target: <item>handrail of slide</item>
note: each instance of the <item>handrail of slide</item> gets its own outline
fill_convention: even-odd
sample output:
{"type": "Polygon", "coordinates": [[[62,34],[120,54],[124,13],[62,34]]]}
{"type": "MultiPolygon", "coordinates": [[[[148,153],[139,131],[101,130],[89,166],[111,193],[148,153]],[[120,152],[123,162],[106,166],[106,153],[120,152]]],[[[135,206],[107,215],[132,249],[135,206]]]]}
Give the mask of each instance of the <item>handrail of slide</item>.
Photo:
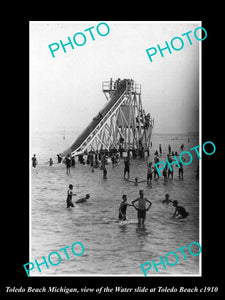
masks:
{"type": "Polygon", "coordinates": [[[93,119],[85,129],[78,137],[70,147],[60,154],[63,158],[64,157],[80,148],[85,141],[90,137],[93,131],[97,129],[98,125],[100,125],[99,130],[104,124],[107,120],[111,113],[114,109],[115,108],[117,103],[119,102],[126,91],[126,87],[124,87],[116,94],[114,96],[100,112],[98,116],[93,119]]]}

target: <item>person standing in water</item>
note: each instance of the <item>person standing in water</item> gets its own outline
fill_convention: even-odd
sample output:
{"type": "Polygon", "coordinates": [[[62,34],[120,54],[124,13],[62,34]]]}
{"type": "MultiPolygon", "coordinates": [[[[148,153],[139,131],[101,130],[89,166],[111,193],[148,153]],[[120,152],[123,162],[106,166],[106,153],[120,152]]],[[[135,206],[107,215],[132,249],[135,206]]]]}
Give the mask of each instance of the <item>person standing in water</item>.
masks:
{"type": "Polygon", "coordinates": [[[152,174],[154,171],[153,167],[152,166],[152,162],[149,162],[147,165],[147,184],[151,185],[152,178],[152,174]]]}
{"type": "Polygon", "coordinates": [[[173,166],[170,166],[170,168],[168,168],[168,179],[170,178],[171,175],[171,179],[173,179],[173,166]],[[170,168],[171,168],[171,169],[170,168]]]}
{"type": "Polygon", "coordinates": [[[74,207],[74,205],[72,201],[72,196],[75,195],[77,195],[73,193],[73,185],[71,184],[70,183],[69,188],[67,192],[67,208],[71,207],[69,206],[74,207]]]}
{"type": "Polygon", "coordinates": [[[124,180],[127,172],[128,176],[127,178],[129,179],[130,171],[130,162],[128,157],[126,157],[124,161],[124,180]]]}
{"type": "Polygon", "coordinates": [[[162,151],[161,144],[159,144],[159,148],[160,158],[162,155],[162,151]]]}
{"type": "Polygon", "coordinates": [[[127,206],[134,206],[132,205],[127,203],[127,195],[123,195],[122,198],[123,200],[120,205],[119,210],[119,215],[118,217],[119,221],[123,221],[127,220],[126,217],[126,212],[127,206]]]}
{"type": "Polygon", "coordinates": [[[113,170],[116,163],[116,158],[115,154],[112,154],[111,158],[112,166],[113,170]]]}
{"type": "Polygon", "coordinates": [[[53,161],[51,157],[49,160],[50,161],[48,161],[44,164],[47,164],[48,162],[49,166],[51,166],[53,165],[53,161]]]}
{"type": "Polygon", "coordinates": [[[151,201],[150,201],[144,197],[145,195],[143,190],[140,190],[139,193],[140,197],[131,202],[133,203],[132,204],[137,211],[138,224],[142,229],[144,226],[144,225],[146,217],[146,211],[148,211],[152,204],[151,201]],[[134,205],[137,201],[138,202],[138,206],[134,205]],[[148,203],[149,204],[147,208],[146,207],[146,203],[148,203]]]}
{"type": "Polygon", "coordinates": [[[164,182],[167,181],[168,167],[168,165],[166,165],[165,168],[164,167],[162,174],[163,172],[164,182]]]}
{"type": "Polygon", "coordinates": [[[66,169],[67,175],[69,175],[70,174],[71,160],[69,153],[65,159],[66,169]]]}
{"type": "Polygon", "coordinates": [[[32,158],[32,167],[35,168],[36,168],[37,164],[38,164],[36,156],[36,154],[34,154],[32,158]]]}
{"type": "Polygon", "coordinates": [[[102,165],[103,175],[103,179],[107,179],[107,170],[105,164],[102,165]]]}
{"type": "Polygon", "coordinates": [[[71,156],[71,166],[74,167],[75,167],[76,163],[75,158],[74,156],[71,156]]]}
{"type": "Polygon", "coordinates": [[[59,154],[57,154],[57,157],[58,163],[61,163],[62,159],[61,155],[59,154]]]}
{"type": "Polygon", "coordinates": [[[180,163],[180,168],[178,169],[179,175],[179,179],[183,179],[183,163],[182,162],[178,162],[180,163]]]}

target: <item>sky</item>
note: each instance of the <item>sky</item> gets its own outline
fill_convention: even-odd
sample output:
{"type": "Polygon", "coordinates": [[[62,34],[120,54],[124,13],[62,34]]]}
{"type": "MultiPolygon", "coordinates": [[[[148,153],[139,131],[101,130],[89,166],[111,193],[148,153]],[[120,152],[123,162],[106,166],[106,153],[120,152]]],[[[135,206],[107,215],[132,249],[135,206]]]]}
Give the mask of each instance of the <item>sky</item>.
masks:
{"type": "MultiPolygon", "coordinates": [[[[201,26],[200,21],[184,22],[117,22],[101,21],[58,22],[30,22],[29,39],[29,46],[30,114],[30,125],[31,131],[44,131],[73,130],[79,133],[83,130],[106,103],[106,99],[102,91],[102,81],[130,78],[142,86],[142,105],[146,112],[151,114],[155,121],[154,132],[161,133],[185,133],[198,131],[199,125],[199,53],[202,43],[195,38],[193,34],[195,28],[201,26]],[[178,37],[191,30],[190,36],[192,45],[188,42],[187,37],[183,37],[184,47],[179,51],[172,50],[171,54],[165,49],[163,58],[158,51],[151,63],[145,49],[159,45],[164,49],[166,40],[170,45],[171,38],[178,37]],[[48,46],[53,43],[68,42],[68,37],[73,38],[74,34],[80,32],[84,33],[87,39],[85,44],[79,47],[74,44],[74,50],[70,45],[66,47],[67,53],[63,52],[62,48],[55,52],[55,57],[53,58],[48,46]],[[110,31],[106,36],[100,36],[96,30],[97,25],[102,22],[108,23],[110,31]],[[88,32],[83,30],[95,26],[92,30],[95,40],[93,40],[88,32]]],[[[99,30],[102,34],[106,33],[106,27],[102,24],[99,30]]],[[[77,35],[78,44],[82,42],[81,35],[77,35]]],[[[173,43],[178,49],[179,40],[173,43]]]]}

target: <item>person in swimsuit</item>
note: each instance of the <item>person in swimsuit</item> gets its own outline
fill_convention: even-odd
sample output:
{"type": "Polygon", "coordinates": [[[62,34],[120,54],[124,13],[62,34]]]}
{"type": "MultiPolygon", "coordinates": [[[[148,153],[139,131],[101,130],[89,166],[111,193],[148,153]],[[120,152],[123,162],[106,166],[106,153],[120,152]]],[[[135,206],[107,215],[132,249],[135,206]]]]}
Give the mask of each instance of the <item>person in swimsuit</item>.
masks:
{"type": "Polygon", "coordinates": [[[178,170],[179,175],[179,179],[183,179],[183,164],[184,163],[180,162],[179,161],[180,167],[178,170]]]}
{"type": "Polygon", "coordinates": [[[116,163],[116,157],[114,153],[111,158],[112,166],[113,169],[116,163]]]}
{"type": "Polygon", "coordinates": [[[173,179],[173,166],[170,166],[171,167],[171,169],[170,168],[168,168],[168,179],[170,178],[171,175],[171,179],[173,179]],[[172,169],[172,170],[171,170],[172,169]]]}
{"type": "MultiPolygon", "coordinates": [[[[170,175],[172,180],[173,178],[173,166],[171,165],[168,169],[168,180],[170,177],[170,175]]],[[[175,160],[174,159],[173,160],[169,154],[168,153],[167,158],[170,164],[171,163],[175,160]]],[[[172,151],[172,156],[174,156],[174,154],[172,151]]]]}
{"type": "Polygon", "coordinates": [[[49,160],[50,161],[48,161],[44,164],[47,164],[48,162],[49,166],[51,166],[53,165],[53,161],[51,157],[49,160]]]}
{"type": "Polygon", "coordinates": [[[147,166],[147,184],[151,185],[152,178],[152,174],[154,171],[153,167],[152,166],[152,162],[149,162],[147,166]]]}
{"type": "Polygon", "coordinates": [[[83,198],[78,199],[75,203],[82,203],[87,202],[87,201],[90,197],[90,195],[89,194],[85,194],[87,195],[83,198]]]}
{"type": "Polygon", "coordinates": [[[119,221],[122,221],[126,220],[126,212],[127,206],[134,206],[132,205],[127,203],[127,195],[123,195],[122,198],[123,200],[120,205],[119,210],[119,218],[118,216],[119,221]]]}
{"type": "Polygon", "coordinates": [[[75,158],[73,155],[71,158],[71,166],[74,167],[75,167],[76,163],[75,158]]]}
{"type": "Polygon", "coordinates": [[[131,182],[134,183],[134,186],[138,186],[139,183],[147,182],[145,181],[147,180],[139,181],[138,176],[137,178],[136,176],[134,181],[127,179],[126,180],[127,182],[131,182]]]}
{"type": "Polygon", "coordinates": [[[162,174],[163,172],[164,181],[167,181],[168,167],[166,164],[165,169],[164,167],[162,174]]]}
{"type": "Polygon", "coordinates": [[[130,169],[130,162],[128,156],[126,159],[125,157],[124,164],[124,180],[127,172],[128,176],[127,178],[129,179],[130,169]]]}
{"type": "Polygon", "coordinates": [[[32,158],[32,167],[35,168],[36,168],[37,164],[37,160],[36,155],[35,153],[32,158]]]}
{"type": "Polygon", "coordinates": [[[189,214],[190,213],[186,211],[185,208],[181,207],[183,206],[178,206],[178,201],[176,200],[173,201],[173,206],[175,207],[175,211],[173,216],[171,217],[173,218],[182,219],[186,218],[189,214]]]}
{"type": "Polygon", "coordinates": [[[150,201],[143,196],[145,195],[143,190],[140,190],[139,193],[140,197],[133,201],[132,200],[132,204],[137,211],[138,224],[140,227],[144,227],[144,225],[146,217],[146,210],[147,212],[152,204],[151,201],[150,201]],[[133,203],[138,202],[138,206],[133,205],[135,204],[133,203]],[[149,203],[148,207],[146,209],[146,203],[149,203]]]}
{"type": "Polygon", "coordinates": [[[159,148],[160,158],[162,155],[162,151],[161,144],[159,144],[159,148]]]}
{"type": "Polygon", "coordinates": [[[154,180],[156,177],[159,178],[159,175],[157,170],[154,164],[153,168],[154,180]]]}
{"type": "Polygon", "coordinates": [[[73,193],[73,185],[71,184],[70,183],[69,188],[67,192],[67,208],[71,207],[69,206],[74,207],[74,205],[72,201],[72,196],[75,195],[77,195],[73,193]]]}
{"type": "Polygon", "coordinates": [[[69,153],[65,159],[66,169],[67,174],[70,174],[71,160],[69,153]]]}
{"type": "Polygon", "coordinates": [[[107,179],[107,170],[105,164],[102,166],[103,174],[103,179],[107,179]]]}
{"type": "Polygon", "coordinates": [[[62,159],[63,158],[59,155],[61,154],[57,154],[57,157],[58,163],[61,163],[62,159]]]}
{"type": "Polygon", "coordinates": [[[171,196],[168,194],[167,195],[166,193],[165,198],[162,202],[163,204],[167,204],[168,205],[172,202],[174,202],[168,198],[171,196]]]}

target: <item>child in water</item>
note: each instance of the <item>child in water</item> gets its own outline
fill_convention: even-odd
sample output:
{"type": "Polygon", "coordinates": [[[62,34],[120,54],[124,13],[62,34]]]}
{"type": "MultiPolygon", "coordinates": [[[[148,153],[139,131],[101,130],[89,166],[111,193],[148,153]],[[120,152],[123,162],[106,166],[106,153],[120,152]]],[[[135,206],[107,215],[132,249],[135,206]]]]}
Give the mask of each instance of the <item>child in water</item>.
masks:
{"type": "Polygon", "coordinates": [[[134,207],[137,211],[138,225],[143,228],[144,228],[144,225],[146,217],[146,211],[148,211],[152,204],[151,201],[146,198],[145,197],[144,190],[140,190],[139,193],[140,197],[136,199],[131,202],[134,207]],[[138,202],[138,204],[137,206],[133,204],[137,202],[138,202]],[[146,208],[147,203],[148,203],[148,207],[146,208]]]}
{"type": "Polygon", "coordinates": [[[53,165],[53,161],[51,157],[49,160],[50,161],[48,161],[44,164],[49,164],[49,166],[52,166],[53,165]]]}
{"type": "Polygon", "coordinates": [[[174,202],[168,198],[171,196],[168,194],[167,195],[166,193],[165,198],[162,202],[163,204],[167,204],[168,205],[172,202],[174,202]]]}
{"type": "Polygon", "coordinates": [[[185,208],[181,207],[183,206],[178,206],[178,201],[176,200],[173,201],[173,206],[175,207],[175,211],[173,216],[171,217],[173,218],[182,219],[186,218],[189,214],[190,213],[186,211],[185,208]]]}
{"type": "Polygon", "coordinates": [[[70,183],[69,188],[67,192],[67,208],[71,207],[69,206],[74,207],[74,205],[72,201],[72,196],[75,195],[77,195],[73,193],[73,185],[71,184],[70,183]]]}
{"type": "Polygon", "coordinates": [[[87,195],[83,198],[78,199],[75,203],[82,203],[87,202],[87,201],[90,197],[90,195],[89,194],[85,194],[87,195]]]}
{"type": "Polygon", "coordinates": [[[123,200],[120,205],[119,210],[119,218],[118,216],[119,221],[125,221],[126,219],[126,212],[127,206],[134,206],[132,205],[127,203],[127,195],[123,195],[122,198],[123,200]]]}
{"type": "Polygon", "coordinates": [[[139,182],[138,177],[135,177],[135,181],[134,181],[127,179],[126,180],[126,181],[134,183],[135,186],[138,186],[139,183],[146,182],[146,180],[140,181],[139,182]]]}

